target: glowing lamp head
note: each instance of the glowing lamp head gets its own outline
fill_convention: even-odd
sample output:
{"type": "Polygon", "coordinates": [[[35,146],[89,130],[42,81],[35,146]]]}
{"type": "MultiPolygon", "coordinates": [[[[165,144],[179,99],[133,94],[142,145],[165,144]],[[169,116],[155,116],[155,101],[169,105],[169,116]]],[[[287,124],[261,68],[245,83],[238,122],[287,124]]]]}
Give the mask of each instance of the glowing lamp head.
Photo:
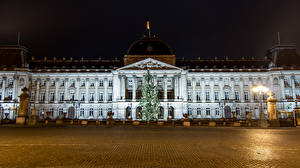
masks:
{"type": "Polygon", "coordinates": [[[269,92],[269,88],[266,87],[261,85],[259,85],[254,87],[253,87],[252,91],[256,93],[265,93],[269,92]]]}

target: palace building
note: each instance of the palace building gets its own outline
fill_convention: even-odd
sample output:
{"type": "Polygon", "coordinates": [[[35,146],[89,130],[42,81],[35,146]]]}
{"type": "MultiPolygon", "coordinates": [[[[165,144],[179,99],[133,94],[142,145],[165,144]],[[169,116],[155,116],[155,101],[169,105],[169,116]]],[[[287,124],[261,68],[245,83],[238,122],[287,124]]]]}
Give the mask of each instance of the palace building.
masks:
{"type": "MultiPolygon", "coordinates": [[[[52,119],[61,118],[64,114],[71,119],[93,119],[100,120],[106,118],[109,111],[114,112],[114,118],[124,120],[128,119],[139,120],[142,107],[138,104],[141,97],[141,89],[143,78],[148,68],[154,77],[154,82],[158,89],[161,108],[159,116],[160,120],[175,119],[182,119],[184,113],[188,113],[190,118],[212,119],[225,118],[231,118],[234,111],[238,119],[246,119],[246,112],[252,112],[252,119],[259,119],[259,97],[252,92],[252,87],[259,84],[266,86],[275,93],[275,97],[278,101],[277,106],[278,111],[292,111],[296,99],[300,98],[300,56],[295,45],[277,45],[268,50],[263,59],[249,58],[231,59],[230,57],[205,59],[198,58],[190,59],[175,56],[170,46],[165,42],[154,36],[145,36],[131,44],[128,50],[122,59],[105,60],[101,58],[87,59],[83,57],[79,59],[67,58],[49,58],[37,59],[31,56],[25,47],[19,46],[0,46],[0,108],[3,118],[16,119],[21,89],[25,87],[29,88],[30,95],[30,109],[36,108],[37,114],[41,119],[46,117],[47,111],[52,119]]],[[[267,117],[266,103],[263,103],[263,109],[267,117]]],[[[267,94],[263,99],[266,100],[267,94]]]]}

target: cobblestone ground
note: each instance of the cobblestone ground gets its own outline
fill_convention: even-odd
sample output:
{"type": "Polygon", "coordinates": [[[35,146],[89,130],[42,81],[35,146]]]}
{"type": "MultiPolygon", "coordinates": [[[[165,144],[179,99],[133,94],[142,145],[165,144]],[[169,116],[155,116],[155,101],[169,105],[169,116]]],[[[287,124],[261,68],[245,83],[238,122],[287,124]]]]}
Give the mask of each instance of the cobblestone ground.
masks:
{"type": "Polygon", "coordinates": [[[0,168],[15,167],[83,167],[147,167],[151,168],[160,167],[180,167],[184,168],[195,167],[282,167],[300,167],[300,128],[260,129],[236,128],[210,128],[200,127],[182,128],[160,127],[115,127],[109,128],[103,127],[90,126],[86,127],[58,127],[36,128],[6,128],[0,127],[0,168]]]}

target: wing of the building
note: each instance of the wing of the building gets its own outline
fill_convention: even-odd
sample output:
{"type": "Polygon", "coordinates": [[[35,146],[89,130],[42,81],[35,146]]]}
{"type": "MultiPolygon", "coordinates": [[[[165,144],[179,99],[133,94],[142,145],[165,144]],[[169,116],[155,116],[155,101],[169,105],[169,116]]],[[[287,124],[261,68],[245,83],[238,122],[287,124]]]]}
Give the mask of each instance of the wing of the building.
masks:
{"type": "MultiPolygon", "coordinates": [[[[26,48],[19,46],[0,46],[0,108],[3,118],[7,112],[10,119],[16,118],[21,89],[25,87],[29,88],[31,97],[30,108],[36,107],[38,116],[43,119],[48,111],[52,119],[62,117],[64,112],[68,118],[87,119],[102,119],[107,117],[107,112],[111,111],[115,113],[114,117],[122,120],[129,119],[139,120],[141,109],[139,102],[141,95],[141,89],[145,72],[149,69],[154,78],[155,85],[157,85],[161,107],[160,119],[165,121],[169,118],[176,119],[182,118],[184,113],[188,113],[191,118],[231,118],[233,112],[237,113],[237,119],[246,119],[246,112],[252,112],[252,119],[259,118],[258,97],[252,91],[253,86],[260,84],[268,87],[274,92],[278,102],[277,107],[279,111],[291,111],[295,105],[294,101],[300,98],[300,71],[299,54],[295,46],[277,45],[267,51],[266,55],[262,59],[250,58],[230,59],[230,57],[205,59],[198,58],[188,59],[181,57],[177,59],[170,46],[165,42],[156,37],[143,37],[132,44],[122,59],[105,60],[100,57],[93,59],[74,59],[70,57],[56,58],[44,58],[40,59],[34,58],[26,48]]],[[[266,114],[266,105],[264,104],[264,110],[266,114]]]]}

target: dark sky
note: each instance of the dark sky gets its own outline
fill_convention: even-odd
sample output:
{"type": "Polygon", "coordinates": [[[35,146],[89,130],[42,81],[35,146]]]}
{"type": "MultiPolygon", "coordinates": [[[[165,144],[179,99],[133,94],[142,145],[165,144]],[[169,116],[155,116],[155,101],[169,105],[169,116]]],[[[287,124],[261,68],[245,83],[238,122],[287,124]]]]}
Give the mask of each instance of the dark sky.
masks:
{"type": "Polygon", "coordinates": [[[203,58],[224,57],[238,58],[245,56],[263,57],[266,50],[276,43],[278,30],[281,33],[281,44],[295,44],[300,48],[300,0],[294,0],[178,0],[138,0],[134,1],[126,0],[97,0],[93,1],[57,0],[0,0],[0,40],[1,44],[16,43],[16,32],[20,31],[22,44],[29,48],[35,57],[63,57],[100,57],[105,58],[122,57],[132,42],[138,39],[146,32],[145,25],[146,20],[150,17],[152,32],[168,43],[169,43],[178,58],[195,58],[199,56],[203,58]]]}

